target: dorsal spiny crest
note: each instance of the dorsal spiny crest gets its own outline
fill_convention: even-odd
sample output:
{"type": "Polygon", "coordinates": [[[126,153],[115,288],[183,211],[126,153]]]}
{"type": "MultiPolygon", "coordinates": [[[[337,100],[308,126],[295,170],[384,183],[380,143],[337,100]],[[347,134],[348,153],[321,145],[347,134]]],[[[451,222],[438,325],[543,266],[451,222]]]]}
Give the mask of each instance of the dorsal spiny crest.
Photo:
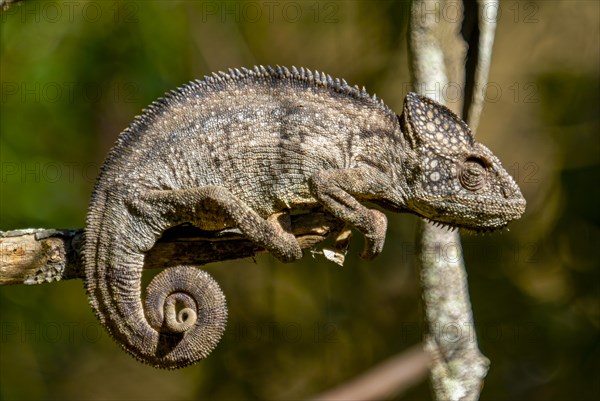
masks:
{"type": "Polygon", "coordinates": [[[277,65],[276,67],[278,76],[283,77],[288,77],[290,76],[289,71],[286,67],[284,67],[277,65]]]}
{"type": "Polygon", "coordinates": [[[371,103],[388,115],[389,118],[396,119],[396,114],[385,105],[383,101],[375,95],[371,97],[363,86],[362,90],[357,86],[351,86],[343,79],[333,78],[329,75],[316,70],[314,72],[304,67],[298,68],[294,66],[290,69],[277,65],[276,67],[259,65],[249,69],[244,67],[238,68],[229,68],[227,72],[222,71],[214,72],[208,76],[204,76],[203,80],[195,80],[175,90],[167,92],[164,97],[151,104],[148,108],[148,116],[141,115],[141,119],[157,113],[164,104],[170,104],[174,101],[183,101],[187,98],[203,96],[202,92],[206,90],[219,90],[224,85],[228,85],[247,80],[249,82],[259,79],[268,79],[294,80],[335,92],[371,103]]]}
{"type": "Polygon", "coordinates": [[[309,80],[309,81],[313,81],[314,80],[314,76],[313,72],[309,69],[307,69],[306,72],[307,76],[309,80]]]}

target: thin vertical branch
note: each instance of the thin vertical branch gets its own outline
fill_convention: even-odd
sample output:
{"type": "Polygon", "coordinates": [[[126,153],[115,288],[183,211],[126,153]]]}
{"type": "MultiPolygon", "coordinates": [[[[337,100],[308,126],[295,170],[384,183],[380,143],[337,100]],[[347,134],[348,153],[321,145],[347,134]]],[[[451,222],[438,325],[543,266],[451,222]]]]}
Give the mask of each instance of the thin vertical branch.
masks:
{"type": "MultiPolygon", "coordinates": [[[[424,347],[432,354],[431,380],[436,400],[475,400],[479,398],[482,383],[489,366],[489,360],[482,355],[478,348],[469,296],[467,278],[459,235],[433,226],[421,221],[417,235],[418,251],[426,321],[428,326],[424,347]]],[[[414,0],[411,11],[410,46],[412,61],[413,81],[417,92],[431,97],[443,104],[446,92],[453,82],[458,87],[464,87],[464,61],[467,47],[460,37],[461,18],[451,18],[447,10],[462,10],[462,2],[447,0],[414,0]]],[[[488,31],[480,36],[479,45],[486,48],[477,53],[487,61],[476,66],[474,81],[480,85],[487,80],[494,30],[488,31]]],[[[477,124],[484,100],[475,93],[469,114],[477,124]]],[[[462,104],[448,104],[459,114],[462,104]]],[[[485,2],[481,1],[479,10],[485,2]]]]}
{"type": "Polygon", "coordinates": [[[497,14],[499,6],[498,0],[478,0],[476,12],[476,34],[472,34],[470,38],[466,38],[472,47],[477,49],[476,53],[474,71],[468,71],[467,80],[472,80],[472,87],[465,86],[465,117],[473,133],[477,131],[483,107],[485,94],[485,88],[488,81],[491,64],[493,46],[495,35],[497,14]]]}

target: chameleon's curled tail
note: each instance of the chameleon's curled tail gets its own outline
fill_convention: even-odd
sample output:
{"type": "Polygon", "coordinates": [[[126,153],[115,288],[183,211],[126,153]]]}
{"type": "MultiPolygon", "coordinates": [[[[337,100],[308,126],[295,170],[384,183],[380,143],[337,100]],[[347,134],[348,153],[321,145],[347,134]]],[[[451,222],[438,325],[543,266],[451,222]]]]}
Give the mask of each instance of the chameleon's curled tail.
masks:
{"type": "Polygon", "coordinates": [[[92,308],[101,322],[116,341],[129,353],[139,360],[158,368],[173,369],[189,366],[208,356],[218,343],[225,329],[227,317],[226,299],[217,283],[206,272],[190,266],[177,266],[166,269],[154,277],[146,289],[143,303],[141,282],[145,254],[138,248],[140,241],[134,246],[124,239],[146,237],[147,243],[152,243],[154,235],[148,236],[148,226],[137,223],[129,224],[111,215],[121,210],[113,205],[103,209],[103,199],[97,199],[98,208],[110,214],[111,218],[89,219],[85,237],[84,258],[86,273],[85,284],[92,308]]]}
{"type": "Polygon", "coordinates": [[[145,303],[145,311],[148,322],[160,335],[153,358],[160,358],[160,368],[176,368],[190,365],[208,356],[218,343],[225,329],[227,317],[226,300],[219,286],[208,273],[191,266],[178,266],[164,270],[153,279],[147,288],[145,303]]]}
{"type": "Polygon", "coordinates": [[[191,266],[177,266],[164,270],[156,276],[147,287],[143,310],[145,319],[137,313],[139,310],[135,300],[128,301],[115,299],[109,306],[90,294],[94,307],[100,319],[120,345],[137,359],[158,368],[173,369],[189,366],[208,356],[218,343],[225,329],[227,317],[226,299],[219,286],[208,273],[191,266]]]}

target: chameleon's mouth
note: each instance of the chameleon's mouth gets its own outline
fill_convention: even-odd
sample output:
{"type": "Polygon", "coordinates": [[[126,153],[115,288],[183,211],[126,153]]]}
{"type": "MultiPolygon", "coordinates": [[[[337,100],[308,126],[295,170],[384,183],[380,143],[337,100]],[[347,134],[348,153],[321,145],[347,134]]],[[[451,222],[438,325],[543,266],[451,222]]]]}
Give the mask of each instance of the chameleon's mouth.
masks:
{"type": "Polygon", "coordinates": [[[477,202],[464,196],[460,199],[452,199],[446,198],[433,201],[429,199],[426,205],[420,205],[414,213],[438,226],[453,229],[459,228],[467,232],[484,233],[499,231],[505,229],[509,222],[521,217],[525,209],[526,202],[523,198],[519,198],[499,201],[494,199],[487,199],[482,203],[480,198],[477,202]]]}
{"type": "Polygon", "coordinates": [[[467,233],[476,234],[483,234],[502,231],[508,227],[509,221],[498,225],[482,226],[478,226],[474,225],[464,224],[453,222],[444,222],[437,220],[433,220],[429,218],[418,213],[413,213],[415,214],[433,225],[433,226],[446,229],[449,231],[455,231],[459,229],[463,232],[467,233]]]}
{"type": "Polygon", "coordinates": [[[475,234],[482,234],[502,231],[508,227],[508,222],[501,225],[496,225],[487,227],[458,224],[444,223],[437,221],[432,220],[425,218],[428,221],[437,227],[444,228],[448,229],[450,231],[454,231],[459,229],[463,232],[475,234]]]}

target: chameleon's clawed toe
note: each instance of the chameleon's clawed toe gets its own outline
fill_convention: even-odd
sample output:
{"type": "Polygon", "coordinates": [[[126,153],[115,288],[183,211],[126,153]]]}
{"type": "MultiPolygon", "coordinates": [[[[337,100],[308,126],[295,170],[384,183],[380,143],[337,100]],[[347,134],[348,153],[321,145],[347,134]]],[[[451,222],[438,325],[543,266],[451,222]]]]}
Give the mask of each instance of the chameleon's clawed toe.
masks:
{"type": "Polygon", "coordinates": [[[302,258],[303,254],[302,250],[298,242],[293,234],[285,233],[278,238],[280,245],[270,249],[270,251],[276,258],[285,263],[293,262],[302,258]]]}

